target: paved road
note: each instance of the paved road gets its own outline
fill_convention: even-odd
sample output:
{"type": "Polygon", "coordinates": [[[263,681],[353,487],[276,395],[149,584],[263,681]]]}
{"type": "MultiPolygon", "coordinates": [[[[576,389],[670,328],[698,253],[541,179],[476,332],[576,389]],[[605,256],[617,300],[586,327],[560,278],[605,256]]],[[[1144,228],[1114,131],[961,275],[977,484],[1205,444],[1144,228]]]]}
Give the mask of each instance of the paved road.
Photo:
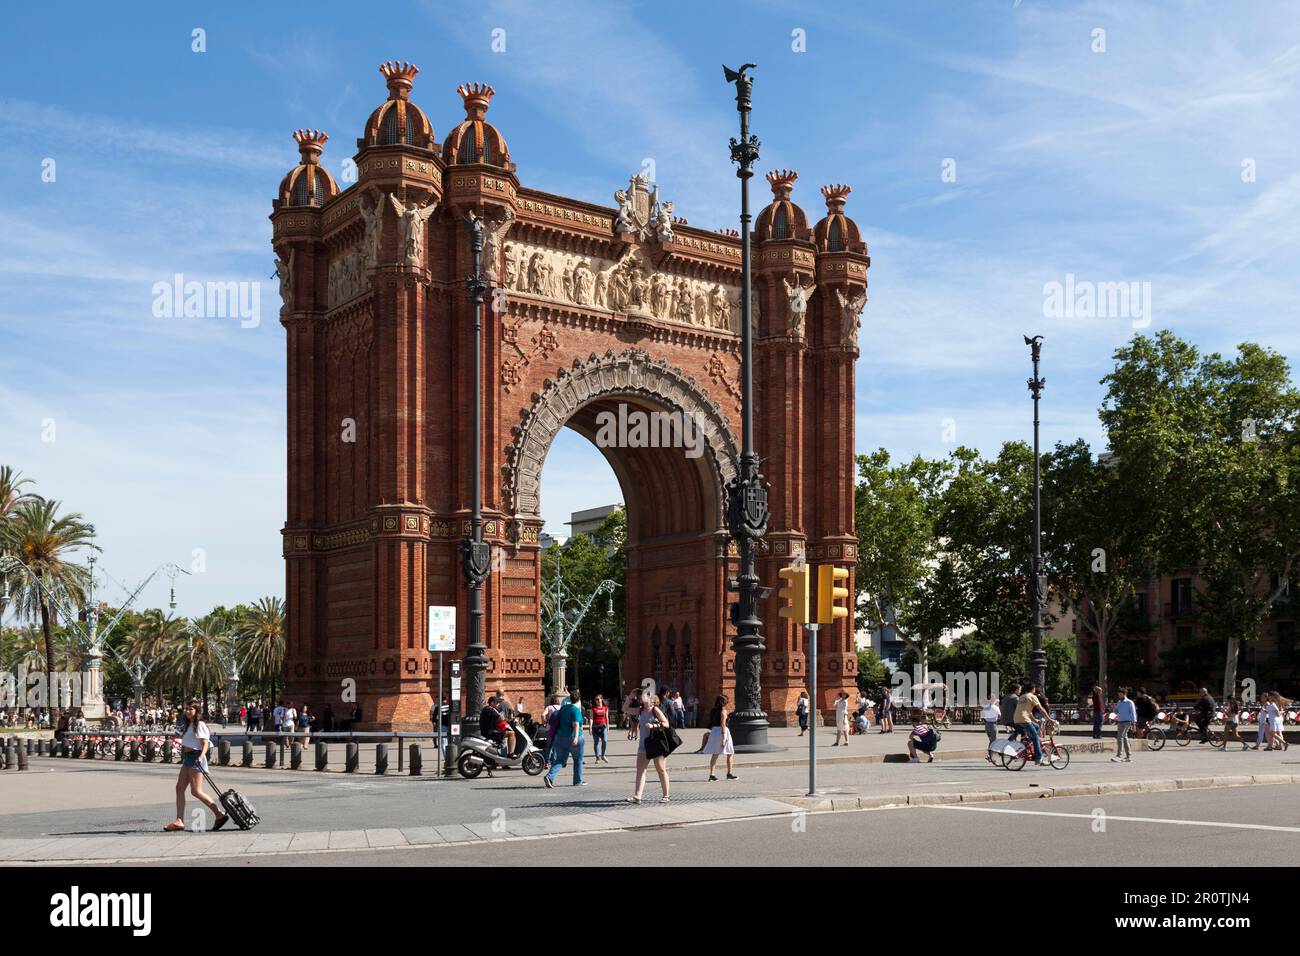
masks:
{"type": "MultiPolygon", "coordinates": [[[[1262,865],[1293,865],[1300,848],[1300,785],[1074,798],[996,804],[830,813],[670,827],[649,831],[628,831],[458,846],[251,858],[245,864],[282,866],[305,865],[466,866],[570,865],[622,859],[649,865],[709,865],[784,866],[794,862],[820,866],[858,866],[885,862],[919,866],[976,865],[1003,862],[1032,845],[1040,865],[1122,868],[1126,863],[1160,867],[1246,867],[1262,865]],[[1104,813],[1104,832],[1099,826],[1098,810],[1104,813]]],[[[1231,888],[1231,875],[1206,872],[1206,889],[1231,888]]],[[[224,861],[190,861],[185,865],[222,865],[224,861]]]]}
{"type": "MultiPolygon", "coordinates": [[[[609,767],[589,768],[589,786],[574,789],[565,770],[555,791],[546,791],[539,780],[513,770],[473,781],[236,768],[214,768],[218,784],[239,788],[258,808],[264,818],[259,833],[437,825],[488,820],[498,809],[515,816],[594,812],[620,803],[633,787],[629,756],[609,767]]],[[[33,758],[31,771],[0,776],[0,829],[9,837],[152,833],[173,816],[175,766],[33,758]]],[[[957,760],[923,764],[836,764],[819,768],[819,786],[831,795],[905,792],[922,786],[943,792],[1027,786],[1038,782],[1046,786],[1158,777],[1266,773],[1300,773],[1300,753],[1226,753],[1193,747],[1156,753],[1138,752],[1131,764],[1111,764],[1106,753],[1076,755],[1066,770],[1029,767],[1015,774],[979,760],[957,760]]],[[[672,771],[674,802],[706,801],[743,797],[791,798],[807,793],[807,767],[744,767],[742,758],[739,781],[708,782],[705,768],[672,771]]],[[[645,794],[658,797],[658,785],[651,776],[645,794]]]]}

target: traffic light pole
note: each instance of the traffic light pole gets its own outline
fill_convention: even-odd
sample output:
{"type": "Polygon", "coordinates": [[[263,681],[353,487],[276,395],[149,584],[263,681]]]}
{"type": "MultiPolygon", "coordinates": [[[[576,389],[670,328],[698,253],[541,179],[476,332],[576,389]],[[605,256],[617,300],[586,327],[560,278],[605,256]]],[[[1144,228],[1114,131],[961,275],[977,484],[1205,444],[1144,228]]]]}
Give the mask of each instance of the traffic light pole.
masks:
{"type": "Polygon", "coordinates": [[[808,796],[817,796],[817,771],[816,754],[817,734],[820,718],[817,706],[817,655],[819,623],[810,623],[805,626],[808,633],[808,652],[810,676],[810,701],[808,718],[810,726],[809,739],[809,783],[808,796]]]}

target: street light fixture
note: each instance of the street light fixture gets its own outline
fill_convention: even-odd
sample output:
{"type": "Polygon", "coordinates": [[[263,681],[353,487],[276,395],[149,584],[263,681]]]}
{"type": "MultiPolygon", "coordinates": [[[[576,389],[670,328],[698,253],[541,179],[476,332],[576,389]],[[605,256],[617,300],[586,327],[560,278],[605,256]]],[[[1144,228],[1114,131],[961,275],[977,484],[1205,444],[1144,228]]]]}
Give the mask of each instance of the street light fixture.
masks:
{"type": "Polygon", "coordinates": [[[1046,583],[1042,568],[1041,545],[1041,514],[1039,428],[1039,401],[1046,381],[1038,375],[1043,336],[1039,335],[1031,337],[1026,335],[1023,342],[1031,348],[1033,374],[1027,383],[1033,399],[1033,559],[1031,588],[1033,645],[1029,658],[1029,681],[1036,685],[1040,694],[1045,694],[1047,656],[1043,648],[1044,627],[1043,614],[1046,595],[1046,583]]]}
{"type": "Polygon", "coordinates": [[[741,181],[741,397],[742,445],[736,476],[728,487],[728,526],[731,537],[737,544],[740,561],[739,576],[728,585],[739,594],[734,613],[736,632],[734,639],[736,708],[728,722],[737,752],[750,752],[780,749],[768,744],[768,722],[762,707],[760,678],[764,645],[758,609],[760,590],[755,558],[756,543],[765,536],[769,517],[768,484],[759,472],[759,457],[754,448],[750,222],[748,185],[759,154],[759,139],[749,132],[753,78],[745,73],[756,65],[744,64],[737,72],[724,66],[725,81],[735,84],[741,136],[730,139],[731,158],[738,166],[736,175],[741,181]]]}

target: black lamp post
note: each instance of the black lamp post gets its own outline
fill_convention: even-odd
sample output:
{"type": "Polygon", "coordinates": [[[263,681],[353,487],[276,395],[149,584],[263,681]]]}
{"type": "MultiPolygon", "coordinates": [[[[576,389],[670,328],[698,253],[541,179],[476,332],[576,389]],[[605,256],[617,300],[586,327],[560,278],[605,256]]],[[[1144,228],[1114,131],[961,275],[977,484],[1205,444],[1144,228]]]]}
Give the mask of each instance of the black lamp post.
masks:
{"type": "Polygon", "coordinates": [[[1033,645],[1029,658],[1029,681],[1037,686],[1039,694],[1045,694],[1047,656],[1043,648],[1043,607],[1046,596],[1046,581],[1042,570],[1041,535],[1040,459],[1039,448],[1039,403],[1045,380],[1039,376],[1042,335],[1032,337],[1024,336],[1024,342],[1031,347],[1033,374],[1027,383],[1033,400],[1033,512],[1034,529],[1032,579],[1031,585],[1033,645]]]}
{"type": "Polygon", "coordinates": [[[738,592],[738,604],[733,606],[736,693],[735,710],[729,722],[736,751],[747,752],[781,749],[768,744],[768,722],[762,707],[760,681],[762,654],[765,648],[761,632],[762,622],[757,613],[761,593],[755,559],[756,544],[766,533],[769,514],[767,483],[758,470],[760,460],[754,449],[753,423],[750,219],[748,187],[759,152],[759,140],[748,132],[753,79],[745,73],[755,65],[747,63],[736,72],[724,66],[726,81],[735,84],[741,136],[730,140],[731,159],[738,164],[737,176],[741,181],[740,229],[742,246],[741,309],[742,446],[736,478],[728,486],[728,524],[731,537],[737,542],[740,559],[740,578],[728,580],[728,589],[738,592]]]}
{"type": "Polygon", "coordinates": [[[486,659],[482,630],[483,611],[482,590],[490,569],[491,545],[482,539],[482,427],[481,416],[482,394],[482,318],[487,282],[481,268],[485,229],[481,220],[471,211],[467,217],[467,228],[471,239],[473,258],[473,273],[466,281],[473,305],[474,373],[472,423],[472,503],[470,536],[460,542],[461,566],[468,590],[469,639],[463,664],[464,679],[462,737],[477,737],[477,716],[484,706],[486,659]]]}

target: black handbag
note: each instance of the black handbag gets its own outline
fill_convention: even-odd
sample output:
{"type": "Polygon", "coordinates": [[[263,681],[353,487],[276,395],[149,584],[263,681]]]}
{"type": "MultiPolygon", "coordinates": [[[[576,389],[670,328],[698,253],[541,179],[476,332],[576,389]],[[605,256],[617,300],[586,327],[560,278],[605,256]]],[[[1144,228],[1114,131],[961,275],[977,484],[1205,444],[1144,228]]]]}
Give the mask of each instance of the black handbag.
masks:
{"type": "Polygon", "coordinates": [[[647,757],[652,759],[668,756],[681,746],[681,738],[671,726],[662,726],[653,729],[647,739],[645,748],[647,757]]]}

